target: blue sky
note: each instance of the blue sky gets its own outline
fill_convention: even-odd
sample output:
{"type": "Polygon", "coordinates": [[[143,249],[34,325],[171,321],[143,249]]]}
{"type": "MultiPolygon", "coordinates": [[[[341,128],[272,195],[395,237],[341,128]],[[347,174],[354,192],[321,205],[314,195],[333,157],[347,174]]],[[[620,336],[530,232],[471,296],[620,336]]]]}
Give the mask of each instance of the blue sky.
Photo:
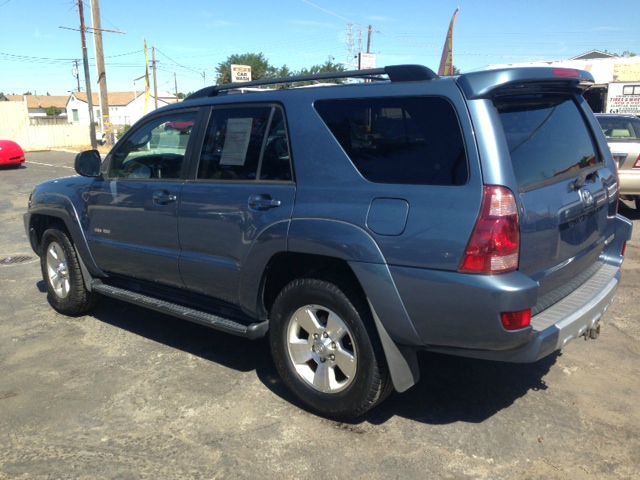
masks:
{"type": "MultiPolygon", "coordinates": [[[[233,53],[262,52],[276,67],[285,64],[294,69],[321,63],[331,56],[339,63],[347,60],[347,23],[353,24],[354,43],[358,45],[359,33],[366,48],[366,25],[373,25],[372,51],[378,54],[378,66],[402,63],[419,63],[437,69],[448,24],[455,7],[460,7],[454,38],[454,63],[463,71],[479,70],[490,64],[568,58],[593,49],[640,52],[637,1],[554,0],[518,1],[496,0],[421,1],[415,0],[357,0],[353,1],[323,0],[220,1],[214,0],[101,0],[102,28],[122,31],[127,34],[104,33],[108,85],[111,91],[133,90],[135,78],[144,74],[143,40],[157,48],[159,90],[173,91],[175,72],[180,91],[187,92],[204,86],[202,72],[206,72],[206,84],[215,83],[214,67],[233,53]]],[[[77,0],[0,0],[0,92],[17,94],[27,91],[65,95],[77,86],[72,73],[72,59],[81,57],[80,33],[59,26],[78,28],[77,0]]],[[[90,24],[90,0],[85,0],[85,14],[90,24]]],[[[89,55],[93,58],[93,42],[89,34],[89,55]]],[[[92,67],[92,81],[95,89],[96,73],[92,67]]],[[[142,89],[143,82],[138,80],[135,87],[142,89]]]]}

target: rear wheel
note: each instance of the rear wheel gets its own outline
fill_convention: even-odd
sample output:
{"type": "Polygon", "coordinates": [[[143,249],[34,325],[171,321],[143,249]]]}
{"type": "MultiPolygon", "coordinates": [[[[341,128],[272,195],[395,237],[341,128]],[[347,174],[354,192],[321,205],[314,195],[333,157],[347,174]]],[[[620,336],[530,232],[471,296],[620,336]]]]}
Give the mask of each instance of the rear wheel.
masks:
{"type": "Polygon", "coordinates": [[[85,286],[79,262],[74,248],[66,233],[58,229],[53,228],[45,231],[42,237],[41,269],[47,289],[47,298],[52,307],[60,313],[73,316],[83,314],[90,310],[95,303],[95,296],[88,291],[85,286]]]}
{"type": "Polygon", "coordinates": [[[282,290],[273,304],[270,321],[270,340],[272,353],[276,367],[284,382],[299,399],[314,410],[324,415],[337,418],[354,417],[361,415],[381,401],[389,392],[390,382],[384,357],[367,305],[355,294],[348,295],[335,284],[324,280],[304,278],[293,281],[282,290]]]}

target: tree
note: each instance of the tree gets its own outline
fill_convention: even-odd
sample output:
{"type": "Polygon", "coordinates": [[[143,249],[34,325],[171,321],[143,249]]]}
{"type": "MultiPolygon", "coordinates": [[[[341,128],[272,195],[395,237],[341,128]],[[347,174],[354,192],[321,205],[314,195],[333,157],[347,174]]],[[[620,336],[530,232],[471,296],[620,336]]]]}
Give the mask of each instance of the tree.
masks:
{"type": "Polygon", "coordinates": [[[271,78],[276,76],[277,69],[271,66],[265,56],[261,53],[246,53],[244,54],[235,54],[231,55],[223,62],[218,64],[216,68],[217,80],[218,85],[229,83],[231,82],[231,64],[247,65],[251,67],[252,80],[259,80],[265,78],[271,78]]]}
{"type": "Polygon", "coordinates": [[[337,63],[334,62],[334,58],[330,56],[323,64],[315,65],[308,68],[303,68],[296,74],[301,75],[310,75],[322,73],[337,73],[342,72],[346,70],[343,64],[337,63]]]}
{"type": "Polygon", "coordinates": [[[460,75],[461,73],[460,69],[454,65],[453,66],[453,75],[460,75]]]}
{"type": "Polygon", "coordinates": [[[62,113],[62,109],[59,108],[54,106],[50,106],[45,109],[45,111],[47,116],[54,117],[59,115],[62,113]]]}

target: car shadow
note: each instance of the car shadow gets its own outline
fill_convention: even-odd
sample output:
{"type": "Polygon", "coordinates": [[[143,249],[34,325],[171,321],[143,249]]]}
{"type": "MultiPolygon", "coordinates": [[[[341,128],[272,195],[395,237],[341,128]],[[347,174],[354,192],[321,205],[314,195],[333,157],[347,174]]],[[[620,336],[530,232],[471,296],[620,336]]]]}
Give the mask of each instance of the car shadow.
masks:
{"type": "MultiPolygon", "coordinates": [[[[377,425],[383,424],[392,417],[398,416],[433,425],[446,424],[457,422],[479,423],[514,403],[517,399],[532,391],[543,390],[547,388],[543,378],[557,359],[557,353],[533,364],[511,364],[479,360],[422,352],[418,355],[422,377],[419,383],[402,394],[395,393],[379,406],[361,418],[351,422],[342,422],[356,425],[365,422],[377,425]]],[[[227,334],[113,299],[102,298],[91,315],[97,320],[165,345],[242,372],[255,371],[258,378],[272,393],[313,415],[285,386],[279,377],[270,356],[268,341],[264,339],[253,341],[227,334]]]]}

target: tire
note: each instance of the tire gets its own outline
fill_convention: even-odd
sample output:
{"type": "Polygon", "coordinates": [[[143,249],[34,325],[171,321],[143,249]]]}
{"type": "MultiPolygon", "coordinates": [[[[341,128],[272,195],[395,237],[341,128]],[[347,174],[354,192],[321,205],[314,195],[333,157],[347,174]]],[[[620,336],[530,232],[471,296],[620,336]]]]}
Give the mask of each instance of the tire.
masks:
{"type": "Polygon", "coordinates": [[[640,211],[640,196],[637,196],[634,198],[635,202],[635,206],[636,210],[640,211]]]}
{"type": "Polygon", "coordinates": [[[84,283],[79,261],[74,248],[66,233],[55,228],[45,230],[42,237],[42,249],[40,261],[43,278],[47,289],[47,300],[56,311],[69,316],[77,316],[87,313],[95,304],[96,296],[87,290],[84,283]]]}
{"type": "Polygon", "coordinates": [[[273,360],[284,383],[305,405],[324,416],[337,419],[354,418],[362,415],[388,396],[392,389],[385,358],[368,306],[361,296],[324,279],[302,278],[293,281],[283,288],[272,306],[270,318],[270,343],[273,360]]]}

